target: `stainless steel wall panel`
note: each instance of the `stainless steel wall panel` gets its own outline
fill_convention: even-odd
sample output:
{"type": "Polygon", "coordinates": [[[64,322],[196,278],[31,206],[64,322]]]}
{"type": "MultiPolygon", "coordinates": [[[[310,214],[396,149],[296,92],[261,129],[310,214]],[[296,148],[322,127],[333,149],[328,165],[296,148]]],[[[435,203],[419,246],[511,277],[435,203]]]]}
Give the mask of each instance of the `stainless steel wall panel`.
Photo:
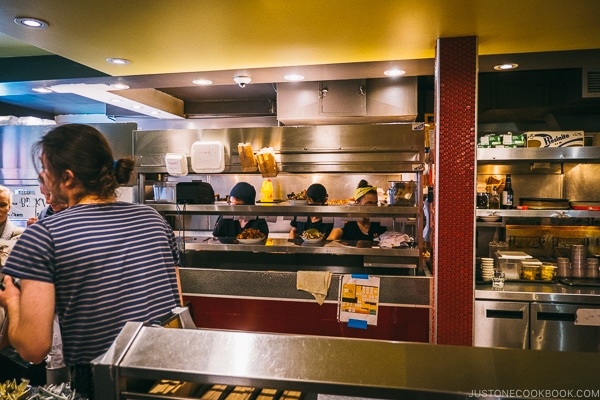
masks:
{"type": "MultiPolygon", "coordinates": [[[[310,294],[296,289],[296,273],[275,271],[224,270],[191,268],[181,268],[182,288],[185,295],[191,296],[195,295],[210,296],[245,297],[293,300],[315,300],[310,294]]],[[[430,306],[430,290],[433,281],[431,277],[381,276],[380,304],[430,306]]],[[[333,274],[326,301],[332,301],[337,302],[339,294],[339,284],[342,274],[333,274]]]]}

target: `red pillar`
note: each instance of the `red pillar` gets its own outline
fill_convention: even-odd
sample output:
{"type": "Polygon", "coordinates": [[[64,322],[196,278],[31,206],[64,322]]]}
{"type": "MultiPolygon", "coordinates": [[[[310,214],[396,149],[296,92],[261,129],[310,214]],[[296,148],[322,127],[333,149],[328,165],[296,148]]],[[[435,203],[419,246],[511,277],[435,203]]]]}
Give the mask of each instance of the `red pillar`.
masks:
{"type": "Polygon", "coordinates": [[[476,147],[477,41],[477,37],[438,38],[436,52],[435,83],[436,143],[435,156],[436,160],[435,205],[435,251],[434,258],[436,286],[435,312],[436,342],[440,344],[472,345],[474,286],[474,219],[476,147]]]}

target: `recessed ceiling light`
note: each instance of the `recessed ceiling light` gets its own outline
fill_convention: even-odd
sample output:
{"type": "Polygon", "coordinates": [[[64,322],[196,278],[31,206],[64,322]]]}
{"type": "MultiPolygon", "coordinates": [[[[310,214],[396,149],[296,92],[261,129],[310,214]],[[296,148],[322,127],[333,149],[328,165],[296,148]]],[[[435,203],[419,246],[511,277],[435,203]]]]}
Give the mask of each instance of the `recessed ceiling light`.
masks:
{"type": "Polygon", "coordinates": [[[48,27],[49,25],[48,23],[40,19],[28,17],[18,17],[14,19],[14,22],[19,25],[31,28],[44,29],[48,27]]]}
{"type": "Polygon", "coordinates": [[[296,82],[304,80],[306,78],[302,75],[298,74],[286,74],[284,77],[285,80],[293,82],[296,82]]]}
{"type": "Polygon", "coordinates": [[[213,81],[208,79],[197,79],[192,81],[193,84],[204,86],[212,85],[213,83],[213,81]]]}
{"type": "Polygon", "coordinates": [[[108,63],[118,65],[126,65],[131,63],[131,61],[123,58],[107,58],[106,61],[108,63]]]}
{"type": "Polygon", "coordinates": [[[394,68],[395,69],[391,69],[384,71],[384,75],[391,77],[395,77],[402,76],[407,72],[405,71],[400,69],[394,68]]]}
{"type": "Polygon", "coordinates": [[[116,84],[111,84],[110,87],[115,90],[125,90],[130,88],[130,86],[125,84],[119,83],[114,83],[116,84]]]}
{"type": "Polygon", "coordinates": [[[44,94],[50,93],[54,92],[49,88],[45,87],[34,87],[36,88],[32,88],[32,92],[33,91],[37,93],[44,94]]]}
{"type": "Polygon", "coordinates": [[[514,63],[505,63],[503,64],[496,65],[492,68],[494,68],[494,70],[498,70],[502,71],[505,70],[509,70],[516,69],[518,66],[518,64],[514,63]]]}

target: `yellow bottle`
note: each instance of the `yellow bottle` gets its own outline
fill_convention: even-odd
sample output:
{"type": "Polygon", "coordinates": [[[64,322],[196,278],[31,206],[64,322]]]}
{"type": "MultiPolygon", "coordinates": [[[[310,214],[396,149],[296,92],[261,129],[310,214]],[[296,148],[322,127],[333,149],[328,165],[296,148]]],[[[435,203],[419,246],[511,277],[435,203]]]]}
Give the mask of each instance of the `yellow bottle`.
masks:
{"type": "Polygon", "coordinates": [[[260,192],[260,199],[261,203],[272,203],[273,201],[273,185],[270,179],[267,179],[263,181],[260,192]]]}

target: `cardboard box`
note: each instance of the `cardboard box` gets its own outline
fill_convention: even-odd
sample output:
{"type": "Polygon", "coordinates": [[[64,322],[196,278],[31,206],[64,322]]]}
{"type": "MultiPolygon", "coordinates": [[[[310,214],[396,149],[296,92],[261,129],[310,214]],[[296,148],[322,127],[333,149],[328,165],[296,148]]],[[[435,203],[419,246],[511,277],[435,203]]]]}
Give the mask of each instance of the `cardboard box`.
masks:
{"type": "Polygon", "coordinates": [[[527,147],[573,147],[584,146],[584,131],[538,131],[534,132],[526,132],[525,134],[527,138],[527,147]]]}

